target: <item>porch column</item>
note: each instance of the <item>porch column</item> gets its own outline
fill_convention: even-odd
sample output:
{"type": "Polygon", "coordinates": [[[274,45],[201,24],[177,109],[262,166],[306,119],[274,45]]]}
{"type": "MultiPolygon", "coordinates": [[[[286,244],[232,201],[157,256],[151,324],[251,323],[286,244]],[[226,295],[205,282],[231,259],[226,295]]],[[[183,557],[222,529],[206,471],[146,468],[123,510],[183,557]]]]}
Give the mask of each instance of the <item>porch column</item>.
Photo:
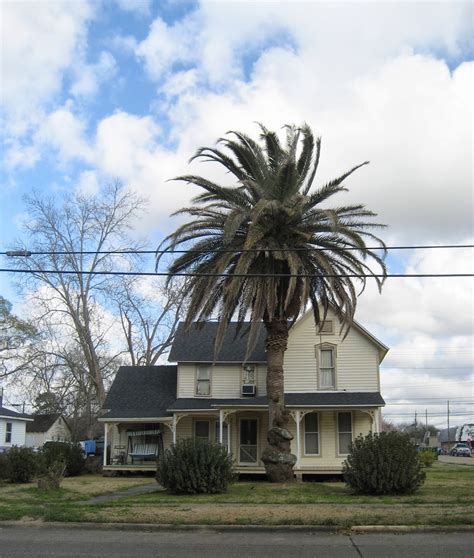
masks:
{"type": "Polygon", "coordinates": [[[176,443],[176,439],[177,423],[177,418],[176,414],[173,414],[173,425],[172,429],[173,439],[173,445],[177,444],[176,443]]]}
{"type": "Polygon", "coordinates": [[[228,454],[231,454],[231,439],[230,434],[231,422],[229,418],[227,420],[227,442],[228,454]]]}
{"type": "Polygon", "coordinates": [[[104,423],[104,444],[103,461],[103,465],[106,466],[107,466],[107,455],[108,435],[108,423],[104,423]]]}
{"type": "Polygon", "coordinates": [[[223,426],[224,416],[224,412],[221,408],[219,411],[219,442],[222,446],[223,440],[223,426]]]}
{"type": "Polygon", "coordinates": [[[296,421],[296,449],[297,453],[296,458],[297,456],[296,467],[299,468],[300,466],[300,421],[301,419],[299,410],[297,410],[295,415],[296,421]]]}

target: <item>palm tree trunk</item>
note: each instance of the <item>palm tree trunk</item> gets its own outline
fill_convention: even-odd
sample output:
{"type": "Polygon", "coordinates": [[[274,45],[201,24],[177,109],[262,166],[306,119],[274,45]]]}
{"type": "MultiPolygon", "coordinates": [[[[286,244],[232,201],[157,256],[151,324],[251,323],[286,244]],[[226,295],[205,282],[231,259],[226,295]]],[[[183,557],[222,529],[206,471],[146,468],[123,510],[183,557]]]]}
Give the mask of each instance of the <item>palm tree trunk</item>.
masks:
{"type": "Polygon", "coordinates": [[[288,321],[281,319],[274,319],[264,324],[267,330],[267,339],[266,343],[267,355],[267,393],[269,400],[269,430],[267,438],[268,444],[262,455],[262,460],[265,465],[267,475],[272,482],[287,482],[293,479],[293,468],[297,458],[291,454],[290,445],[293,435],[287,430],[288,420],[288,414],[285,408],[284,399],[284,375],[283,362],[288,340],[288,321]]]}

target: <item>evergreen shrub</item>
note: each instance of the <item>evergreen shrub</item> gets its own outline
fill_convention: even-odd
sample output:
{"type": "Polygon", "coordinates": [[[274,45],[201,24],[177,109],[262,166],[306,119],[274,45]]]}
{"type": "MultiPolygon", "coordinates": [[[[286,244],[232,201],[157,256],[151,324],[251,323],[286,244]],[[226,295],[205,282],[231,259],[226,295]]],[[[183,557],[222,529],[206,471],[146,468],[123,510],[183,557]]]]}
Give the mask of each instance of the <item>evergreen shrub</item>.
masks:
{"type": "Polygon", "coordinates": [[[170,492],[176,494],[222,493],[226,491],[228,486],[233,480],[232,459],[223,445],[213,444],[203,440],[186,439],[179,441],[169,449],[165,451],[158,464],[157,481],[170,492]]]}
{"type": "Polygon", "coordinates": [[[84,472],[85,468],[85,457],[80,445],[63,442],[55,442],[51,441],[44,444],[41,451],[44,461],[44,466],[47,469],[56,463],[64,463],[66,467],[65,476],[77,476],[84,472]]]}
{"type": "Polygon", "coordinates": [[[434,454],[432,450],[428,449],[427,449],[420,451],[418,454],[420,460],[423,466],[428,468],[432,466],[435,460],[437,460],[437,455],[434,454]]]}
{"type": "Polygon", "coordinates": [[[407,435],[396,432],[384,432],[380,434],[369,434],[365,437],[361,435],[355,439],[350,448],[350,452],[343,467],[344,481],[357,493],[372,495],[395,494],[409,494],[414,492],[424,483],[425,475],[416,448],[412,443],[407,435]]]}
{"type": "Polygon", "coordinates": [[[3,481],[9,479],[10,467],[7,453],[6,452],[4,453],[0,453],[0,481],[3,481]]]}
{"type": "Polygon", "coordinates": [[[7,458],[7,462],[8,480],[13,483],[25,483],[30,482],[34,478],[38,471],[38,457],[31,448],[12,446],[6,454],[7,458]]]}

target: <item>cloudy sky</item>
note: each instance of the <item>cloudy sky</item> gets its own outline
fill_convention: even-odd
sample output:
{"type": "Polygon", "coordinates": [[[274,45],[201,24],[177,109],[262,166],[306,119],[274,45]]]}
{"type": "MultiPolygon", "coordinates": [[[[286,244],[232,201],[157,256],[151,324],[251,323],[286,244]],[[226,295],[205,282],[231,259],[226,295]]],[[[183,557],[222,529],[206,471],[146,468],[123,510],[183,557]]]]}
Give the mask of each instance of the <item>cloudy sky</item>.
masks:
{"type": "MultiPolygon", "coordinates": [[[[11,246],[23,214],[22,196],[33,187],[48,193],[76,189],[89,194],[115,178],[149,198],[149,215],[136,224],[137,235],[149,235],[151,248],[177,224],[168,215],[189,200],[190,189],[165,180],[193,169],[187,162],[198,146],[211,144],[230,128],[257,134],[255,120],[278,130],[283,124],[308,122],[323,141],[319,183],[366,159],[372,162],[350,178],[345,199],[366,203],[389,226],[384,237],[388,245],[473,244],[473,31],[471,2],[265,2],[116,0],[36,2],[2,0],[1,5],[2,38],[1,77],[2,175],[0,198],[0,251],[11,246]]],[[[431,414],[430,421],[444,427],[446,400],[450,397],[452,411],[461,413],[450,422],[473,422],[473,279],[389,279],[381,297],[370,287],[361,299],[357,318],[391,348],[381,371],[385,399],[407,404],[388,405],[385,413],[392,421],[412,420],[414,411],[431,414]]],[[[392,272],[429,273],[473,273],[472,250],[393,251],[389,261],[392,272]]],[[[11,277],[1,275],[0,292],[15,301],[11,277]]],[[[201,167],[198,172],[212,174],[214,169],[201,167]]]]}

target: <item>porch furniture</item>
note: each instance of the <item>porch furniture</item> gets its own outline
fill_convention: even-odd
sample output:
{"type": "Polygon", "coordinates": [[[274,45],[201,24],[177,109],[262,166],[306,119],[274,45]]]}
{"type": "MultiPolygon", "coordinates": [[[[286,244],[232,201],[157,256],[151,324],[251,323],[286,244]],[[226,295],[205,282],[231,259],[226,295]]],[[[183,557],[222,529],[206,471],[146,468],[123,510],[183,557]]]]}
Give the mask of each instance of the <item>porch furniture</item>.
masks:
{"type": "Polygon", "coordinates": [[[163,443],[160,429],[153,428],[138,431],[130,430],[127,432],[128,438],[128,456],[130,456],[132,466],[136,460],[143,461],[156,461],[160,453],[163,449],[163,443]]]}
{"type": "Polygon", "coordinates": [[[154,461],[158,456],[159,451],[158,448],[158,444],[149,443],[151,444],[137,444],[133,447],[133,451],[129,453],[133,465],[134,460],[149,461],[154,461]]]}

